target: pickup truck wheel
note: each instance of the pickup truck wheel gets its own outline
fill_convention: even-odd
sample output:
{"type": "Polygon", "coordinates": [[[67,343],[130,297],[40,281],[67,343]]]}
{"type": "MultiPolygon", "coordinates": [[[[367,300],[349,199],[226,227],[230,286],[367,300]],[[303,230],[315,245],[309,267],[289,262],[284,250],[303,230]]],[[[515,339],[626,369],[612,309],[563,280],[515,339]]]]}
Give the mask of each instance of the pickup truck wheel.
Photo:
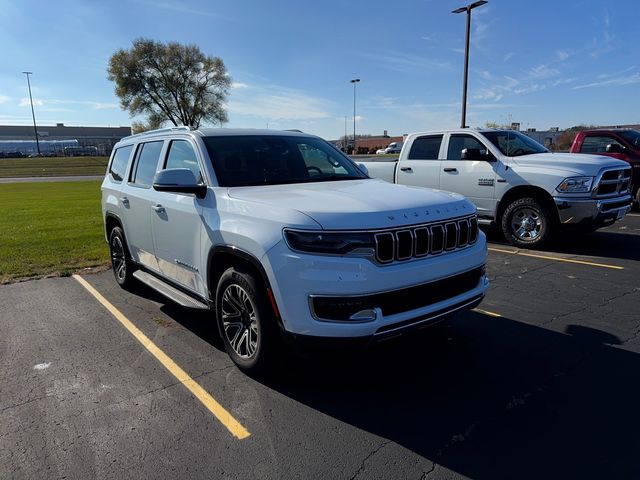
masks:
{"type": "Polygon", "coordinates": [[[533,198],[526,197],[515,200],[507,206],[502,216],[501,227],[507,241],[518,247],[525,248],[539,248],[544,244],[549,241],[554,232],[554,222],[552,214],[542,203],[533,198]]]}
{"type": "Polygon", "coordinates": [[[275,322],[269,308],[268,300],[264,291],[250,274],[237,270],[232,267],[225,271],[218,282],[215,305],[218,329],[227,353],[238,367],[248,373],[254,374],[264,371],[274,356],[272,352],[276,350],[277,333],[275,329],[275,322]]]}
{"type": "Polygon", "coordinates": [[[109,238],[110,255],[115,278],[118,284],[123,288],[129,288],[133,281],[133,274],[135,267],[131,259],[125,239],[123,230],[119,227],[114,227],[111,231],[109,238]]]}

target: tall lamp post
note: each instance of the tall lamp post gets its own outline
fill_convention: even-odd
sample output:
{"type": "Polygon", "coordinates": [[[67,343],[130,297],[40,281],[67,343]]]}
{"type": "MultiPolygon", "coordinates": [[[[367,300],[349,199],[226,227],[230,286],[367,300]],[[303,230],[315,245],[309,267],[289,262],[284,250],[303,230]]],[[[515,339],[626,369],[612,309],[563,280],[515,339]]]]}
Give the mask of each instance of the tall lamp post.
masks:
{"type": "Polygon", "coordinates": [[[35,138],[36,139],[37,153],[39,157],[40,155],[40,151],[38,135],[37,131],[36,122],[33,104],[32,96],[31,92],[29,75],[33,74],[32,72],[26,71],[21,72],[26,75],[28,83],[28,87],[31,107],[33,121],[35,138]]]}
{"type": "Polygon", "coordinates": [[[353,124],[353,134],[354,144],[353,149],[354,147],[354,153],[357,153],[356,146],[356,84],[360,82],[361,80],[357,78],[358,79],[353,79],[349,81],[354,85],[354,103],[353,124]]]}
{"type": "Polygon", "coordinates": [[[463,7],[461,7],[451,12],[455,14],[466,12],[467,16],[466,23],[466,33],[465,54],[464,73],[463,88],[462,111],[461,128],[467,128],[466,123],[467,90],[468,74],[469,52],[470,24],[471,26],[471,10],[489,2],[486,0],[480,0],[463,7]]]}

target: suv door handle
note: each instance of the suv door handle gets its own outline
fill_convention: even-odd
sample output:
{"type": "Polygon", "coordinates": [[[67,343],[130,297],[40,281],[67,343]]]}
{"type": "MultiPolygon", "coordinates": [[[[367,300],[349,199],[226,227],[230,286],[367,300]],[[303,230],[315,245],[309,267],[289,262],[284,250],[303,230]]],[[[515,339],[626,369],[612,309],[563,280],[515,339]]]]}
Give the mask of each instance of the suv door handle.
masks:
{"type": "Polygon", "coordinates": [[[400,167],[401,171],[410,172],[412,172],[412,168],[410,167],[400,167]]]}
{"type": "Polygon", "coordinates": [[[124,206],[128,206],[129,204],[129,199],[126,197],[120,197],[120,199],[119,199],[124,206]]]}
{"type": "Polygon", "coordinates": [[[457,169],[455,168],[443,168],[444,172],[457,172],[457,169]]]}
{"type": "Polygon", "coordinates": [[[165,213],[165,209],[162,205],[158,204],[154,205],[153,204],[151,208],[158,213],[165,213]]]}

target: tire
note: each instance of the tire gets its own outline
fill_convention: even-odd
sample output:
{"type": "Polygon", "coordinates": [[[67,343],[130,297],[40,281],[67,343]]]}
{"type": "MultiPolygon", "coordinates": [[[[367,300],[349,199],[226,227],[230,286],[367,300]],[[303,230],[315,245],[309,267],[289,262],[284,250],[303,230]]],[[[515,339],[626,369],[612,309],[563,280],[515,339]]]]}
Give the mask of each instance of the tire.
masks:
{"type": "Polygon", "coordinates": [[[109,243],[112,265],[116,281],[122,288],[126,289],[130,288],[134,280],[133,273],[135,269],[135,265],[132,260],[128,249],[123,230],[119,227],[114,227],[109,236],[109,243]]]}
{"type": "Polygon", "coordinates": [[[535,198],[526,197],[517,199],[507,206],[502,215],[501,222],[501,227],[506,240],[515,246],[522,248],[528,248],[535,249],[540,248],[551,240],[557,229],[557,222],[553,214],[545,205],[535,198]]]}
{"type": "Polygon", "coordinates": [[[232,360],[239,368],[247,373],[256,374],[267,371],[276,358],[279,340],[276,323],[269,304],[264,287],[250,274],[231,267],[224,272],[220,278],[216,291],[215,310],[218,330],[226,351],[232,360]]]}

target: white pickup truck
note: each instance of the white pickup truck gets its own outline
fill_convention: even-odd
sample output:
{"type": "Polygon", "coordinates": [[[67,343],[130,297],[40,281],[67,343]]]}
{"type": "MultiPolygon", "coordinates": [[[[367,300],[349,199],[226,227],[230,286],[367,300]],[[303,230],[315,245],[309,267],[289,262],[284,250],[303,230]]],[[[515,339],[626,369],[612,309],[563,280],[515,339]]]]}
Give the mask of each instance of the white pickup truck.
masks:
{"type": "Polygon", "coordinates": [[[571,226],[583,232],[590,232],[619,220],[629,211],[632,201],[630,193],[631,167],[626,162],[602,156],[552,153],[529,137],[517,131],[488,129],[482,130],[461,129],[411,134],[407,137],[398,160],[362,162],[370,175],[397,184],[434,188],[463,194],[477,206],[479,223],[499,225],[507,240],[518,247],[539,248],[545,243],[563,226],[571,226]]]}

